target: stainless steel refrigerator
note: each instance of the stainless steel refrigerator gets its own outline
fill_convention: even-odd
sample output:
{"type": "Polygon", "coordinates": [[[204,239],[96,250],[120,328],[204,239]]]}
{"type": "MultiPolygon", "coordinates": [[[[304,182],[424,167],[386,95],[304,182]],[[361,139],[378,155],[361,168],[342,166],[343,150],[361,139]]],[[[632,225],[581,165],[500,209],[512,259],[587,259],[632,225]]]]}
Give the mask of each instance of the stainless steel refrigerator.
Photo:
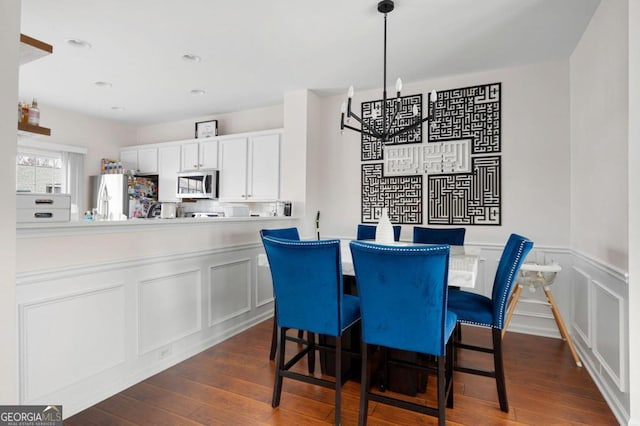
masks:
{"type": "Polygon", "coordinates": [[[95,220],[123,220],[134,217],[145,217],[150,206],[157,202],[157,176],[131,177],[125,174],[104,174],[90,177],[91,197],[90,204],[96,215],[95,220]]]}

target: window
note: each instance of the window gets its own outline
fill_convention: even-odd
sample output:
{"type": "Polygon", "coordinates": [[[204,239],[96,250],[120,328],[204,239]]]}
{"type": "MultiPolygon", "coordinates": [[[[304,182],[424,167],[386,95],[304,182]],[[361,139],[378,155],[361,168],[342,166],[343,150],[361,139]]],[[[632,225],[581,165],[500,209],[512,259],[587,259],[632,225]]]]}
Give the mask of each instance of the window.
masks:
{"type": "Polygon", "coordinates": [[[22,192],[45,193],[69,193],[65,187],[66,179],[63,164],[63,157],[62,152],[38,152],[34,151],[28,152],[18,152],[16,166],[16,192],[22,192]]]}
{"type": "Polygon", "coordinates": [[[72,220],[79,218],[84,206],[83,200],[84,190],[84,159],[87,152],[86,148],[68,145],[62,145],[37,141],[29,139],[19,139],[16,160],[16,191],[21,192],[44,193],[56,193],[71,194],[71,214],[72,220]]]}

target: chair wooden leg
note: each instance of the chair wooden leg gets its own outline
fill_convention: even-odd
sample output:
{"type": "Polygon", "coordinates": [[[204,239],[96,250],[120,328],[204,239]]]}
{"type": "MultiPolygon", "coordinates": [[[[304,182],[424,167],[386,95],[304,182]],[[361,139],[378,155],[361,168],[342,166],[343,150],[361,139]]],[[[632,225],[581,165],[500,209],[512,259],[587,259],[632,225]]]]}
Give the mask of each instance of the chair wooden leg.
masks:
{"type": "Polygon", "coordinates": [[[336,370],[335,377],[335,413],[334,422],[336,426],[339,426],[341,423],[341,392],[343,375],[341,366],[342,356],[341,350],[342,342],[341,336],[336,336],[335,359],[336,370]]]}
{"type": "Polygon", "coordinates": [[[308,371],[310,375],[314,374],[315,370],[315,363],[316,359],[315,355],[316,351],[315,344],[315,333],[307,332],[308,340],[308,345],[310,349],[308,355],[308,371]]]}
{"type": "Polygon", "coordinates": [[[504,412],[508,412],[509,410],[506,389],[506,383],[504,373],[504,369],[502,351],[502,330],[496,328],[492,328],[493,342],[493,351],[495,375],[498,395],[501,410],[504,412]]]}
{"type": "Polygon", "coordinates": [[[445,362],[445,356],[437,356],[437,373],[438,377],[437,382],[437,387],[438,421],[438,426],[445,426],[446,395],[445,362]]]}
{"type": "Polygon", "coordinates": [[[511,295],[507,304],[507,313],[505,321],[503,326],[502,333],[503,337],[506,332],[508,326],[510,322],[522,291],[522,286],[516,283],[515,289],[511,295]]]}
{"type": "Polygon", "coordinates": [[[358,422],[358,426],[365,426],[367,422],[368,400],[368,394],[370,383],[370,370],[368,364],[368,345],[362,341],[361,346],[361,377],[360,398],[360,402],[358,422]]]}
{"type": "Polygon", "coordinates": [[[446,348],[446,359],[445,370],[446,382],[445,389],[449,392],[447,398],[447,408],[454,408],[453,385],[453,372],[454,364],[453,360],[455,351],[454,345],[455,335],[452,335],[447,343],[446,348]]]}
{"type": "Polygon", "coordinates": [[[304,331],[302,330],[298,330],[298,338],[301,339],[304,337],[304,331]]]}
{"type": "Polygon", "coordinates": [[[277,321],[277,311],[274,310],[273,323],[273,327],[271,345],[269,358],[270,360],[274,360],[276,355],[277,343],[278,330],[277,321]]]}
{"type": "Polygon", "coordinates": [[[280,402],[282,387],[283,379],[282,372],[284,369],[284,363],[286,344],[286,328],[281,328],[279,337],[278,346],[276,365],[275,377],[274,382],[274,387],[272,399],[272,407],[278,407],[280,402]]]}
{"type": "Polygon", "coordinates": [[[582,364],[574,346],[556,303],[550,290],[548,287],[543,287],[544,292],[550,304],[553,315],[562,337],[567,343],[569,347],[575,362],[578,367],[582,367],[582,364]]]}

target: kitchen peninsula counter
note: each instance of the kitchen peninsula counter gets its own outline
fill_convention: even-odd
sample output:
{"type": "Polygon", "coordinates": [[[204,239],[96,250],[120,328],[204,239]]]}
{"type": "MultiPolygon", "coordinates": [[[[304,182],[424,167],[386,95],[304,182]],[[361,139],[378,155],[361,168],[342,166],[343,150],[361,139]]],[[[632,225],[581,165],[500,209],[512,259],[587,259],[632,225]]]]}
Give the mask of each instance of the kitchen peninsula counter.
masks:
{"type": "Polygon", "coordinates": [[[303,219],[292,217],[229,217],[224,218],[144,219],[121,221],[21,224],[16,229],[16,298],[18,315],[20,395],[20,404],[40,404],[56,401],[65,406],[65,416],[70,416],[274,315],[271,277],[268,268],[260,267],[258,257],[264,252],[259,235],[260,228],[302,226],[303,219]]]}

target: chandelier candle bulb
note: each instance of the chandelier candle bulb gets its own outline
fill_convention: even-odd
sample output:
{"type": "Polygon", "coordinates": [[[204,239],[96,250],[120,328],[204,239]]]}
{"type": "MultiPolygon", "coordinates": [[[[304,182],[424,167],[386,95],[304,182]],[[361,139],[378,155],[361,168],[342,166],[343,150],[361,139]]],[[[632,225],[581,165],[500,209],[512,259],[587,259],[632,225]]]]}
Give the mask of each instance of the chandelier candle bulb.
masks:
{"type": "Polygon", "coordinates": [[[400,96],[402,88],[402,82],[401,78],[397,78],[395,86],[397,94],[397,98],[400,98],[400,96]]]}

